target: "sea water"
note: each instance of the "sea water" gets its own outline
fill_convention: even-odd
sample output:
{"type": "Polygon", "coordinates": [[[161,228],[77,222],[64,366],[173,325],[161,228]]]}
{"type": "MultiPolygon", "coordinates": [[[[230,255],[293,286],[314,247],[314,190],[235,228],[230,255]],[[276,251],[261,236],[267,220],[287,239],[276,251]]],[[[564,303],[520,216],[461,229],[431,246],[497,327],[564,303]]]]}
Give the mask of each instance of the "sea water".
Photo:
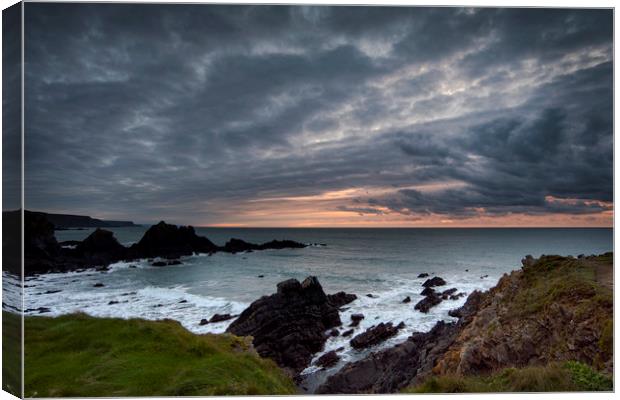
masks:
{"type": "MultiPolygon", "coordinates": [[[[312,365],[303,372],[310,377],[305,384],[310,390],[349,361],[360,359],[370,352],[402,342],[414,331],[427,331],[439,320],[451,321],[448,310],[462,306],[467,296],[454,300],[445,300],[425,314],[415,310],[414,305],[423,298],[420,294],[425,278],[417,278],[420,273],[443,277],[448,284],[439,289],[455,288],[467,294],[492,287],[503,274],[521,267],[520,261],[527,253],[537,257],[543,254],[573,255],[602,253],[613,250],[613,229],[337,229],[197,228],[197,233],[222,246],[230,237],[257,243],[278,239],[288,239],[315,245],[300,249],[269,250],[235,254],[221,253],[183,257],[179,266],[152,267],[147,260],[113,264],[108,272],[93,271],[46,274],[25,279],[24,304],[28,315],[38,315],[40,307],[49,308],[48,316],[79,312],[102,317],[161,319],[170,318],[178,321],[189,330],[196,333],[224,332],[232,320],[200,326],[201,319],[208,319],[217,313],[239,314],[255,299],[275,292],[277,283],[290,278],[301,280],[310,275],[317,276],[327,294],[343,291],[359,296],[341,315],[343,326],[349,325],[351,313],[362,313],[365,317],[350,338],[340,336],[328,339],[324,351],[314,357],[343,346],[342,359],[336,366],[322,372],[312,365]],[[379,322],[390,322],[397,324],[403,321],[406,327],[396,336],[378,346],[360,351],[352,349],[348,343],[351,338],[379,322]],[[408,296],[412,299],[410,303],[401,302],[408,296]],[[102,283],[104,287],[93,287],[97,283],[102,283]]],[[[111,228],[121,243],[128,246],[140,239],[147,227],[111,228]]],[[[58,241],[84,239],[92,230],[56,231],[58,241]]]]}

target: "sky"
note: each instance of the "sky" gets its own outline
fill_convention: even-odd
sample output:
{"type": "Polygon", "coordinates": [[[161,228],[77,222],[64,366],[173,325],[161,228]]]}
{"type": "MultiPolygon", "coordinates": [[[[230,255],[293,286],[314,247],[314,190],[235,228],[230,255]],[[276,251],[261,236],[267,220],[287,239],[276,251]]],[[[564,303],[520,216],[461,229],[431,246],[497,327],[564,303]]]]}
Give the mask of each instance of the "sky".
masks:
{"type": "Polygon", "coordinates": [[[611,10],[378,7],[341,7],[26,3],[25,26],[25,174],[26,208],[140,222],[165,221],[198,226],[382,227],[611,226],[613,222],[613,16],[611,10]]]}

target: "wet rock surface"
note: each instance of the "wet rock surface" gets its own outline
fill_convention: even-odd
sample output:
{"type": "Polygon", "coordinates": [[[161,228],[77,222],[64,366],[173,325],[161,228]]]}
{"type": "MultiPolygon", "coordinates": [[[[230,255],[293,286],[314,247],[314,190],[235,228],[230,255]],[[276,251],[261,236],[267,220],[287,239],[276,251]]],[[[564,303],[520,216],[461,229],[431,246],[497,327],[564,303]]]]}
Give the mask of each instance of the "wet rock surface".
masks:
{"type": "MultiPolygon", "coordinates": [[[[24,262],[26,275],[30,275],[51,272],[64,272],[92,268],[98,268],[105,271],[108,265],[116,262],[146,259],[155,266],[181,265],[179,257],[202,253],[212,254],[219,251],[235,253],[241,251],[265,250],[269,249],[302,248],[307,245],[289,240],[275,240],[261,244],[248,243],[238,239],[232,239],[222,247],[218,247],[205,237],[197,235],[193,227],[171,225],[162,221],[150,227],[139,241],[128,248],[119,243],[111,231],[98,228],[84,240],[58,243],[54,235],[54,225],[48,221],[43,213],[24,211],[24,218],[24,262]],[[166,260],[154,261],[158,256],[166,260]]],[[[17,212],[3,212],[3,224],[14,230],[18,230],[21,222],[21,214],[17,212]]],[[[18,253],[7,251],[6,269],[17,274],[22,272],[18,253]]],[[[3,247],[19,246],[18,242],[13,243],[11,238],[6,238],[3,247]]],[[[351,297],[344,297],[345,301],[351,297]]]]}
{"type": "Polygon", "coordinates": [[[449,345],[456,332],[454,324],[439,322],[429,333],[416,333],[409,337],[406,341],[391,348],[376,352],[361,360],[346,365],[338,372],[330,377],[317,389],[316,393],[325,394],[394,393],[405,387],[418,375],[427,375],[432,370],[434,362],[438,357],[449,345]]]}
{"type": "Polygon", "coordinates": [[[328,368],[334,365],[340,361],[341,357],[338,355],[336,351],[333,350],[328,352],[323,355],[317,360],[316,365],[324,368],[328,368]]]}
{"type": "Polygon", "coordinates": [[[395,326],[390,322],[386,323],[381,323],[368,329],[355,337],[350,342],[351,346],[356,349],[363,349],[380,343],[397,334],[397,332],[405,326],[403,322],[396,326],[395,326]]]}
{"type": "Polygon", "coordinates": [[[421,285],[427,288],[439,286],[442,286],[446,284],[446,282],[443,278],[439,277],[434,277],[432,278],[427,280],[421,285]]]}
{"type": "Polygon", "coordinates": [[[342,291],[337,293],[327,295],[328,301],[334,306],[338,308],[350,303],[357,299],[357,296],[354,294],[349,294],[342,291]]]}
{"type": "Polygon", "coordinates": [[[225,314],[214,314],[210,320],[209,319],[209,323],[216,323],[226,321],[231,319],[237,317],[237,315],[225,314]]]}
{"type": "MultiPolygon", "coordinates": [[[[471,293],[462,307],[450,311],[449,315],[458,318],[458,322],[446,323],[440,320],[429,332],[412,334],[406,341],[388,349],[373,353],[361,360],[348,364],[325,381],[316,391],[322,394],[393,393],[411,385],[419,384],[432,375],[469,375],[478,376],[496,372],[509,367],[520,367],[572,360],[577,360],[609,373],[613,372],[613,357],[610,345],[608,350],[602,350],[603,327],[611,326],[613,306],[611,293],[597,306],[584,313],[579,307],[580,302],[592,302],[597,292],[579,284],[580,289],[562,294],[544,307],[526,309],[513,305],[522,301],[533,302],[530,292],[534,279],[546,280],[545,272],[535,278],[530,276],[559,268],[576,268],[575,260],[581,260],[581,268],[587,267],[602,268],[595,257],[578,259],[566,257],[547,256],[537,260],[524,260],[524,270],[505,274],[495,287],[485,292],[475,291],[471,293]]],[[[564,283],[564,275],[560,272],[555,277],[564,283]]],[[[610,256],[604,256],[603,261],[609,263],[610,256]]],[[[463,295],[450,292],[449,297],[463,295]]]]}
{"type": "Polygon", "coordinates": [[[277,284],[277,293],[269,296],[265,296],[254,302],[228,327],[227,332],[240,336],[252,336],[255,349],[263,357],[271,358],[280,366],[290,370],[294,373],[298,373],[309,364],[314,353],[321,351],[327,338],[324,334],[327,330],[341,325],[338,308],[331,304],[316,277],[308,277],[302,282],[292,279],[277,284]]]}
{"type": "Polygon", "coordinates": [[[433,291],[417,303],[414,307],[417,311],[418,310],[423,313],[428,313],[430,309],[434,306],[438,305],[442,301],[442,297],[433,291]]]}

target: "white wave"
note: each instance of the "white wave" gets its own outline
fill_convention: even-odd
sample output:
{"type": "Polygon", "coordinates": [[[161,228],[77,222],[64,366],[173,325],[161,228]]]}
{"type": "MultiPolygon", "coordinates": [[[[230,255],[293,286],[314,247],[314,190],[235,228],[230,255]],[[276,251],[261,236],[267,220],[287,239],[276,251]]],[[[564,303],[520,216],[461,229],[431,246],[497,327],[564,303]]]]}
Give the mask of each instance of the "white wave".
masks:
{"type": "Polygon", "coordinates": [[[208,319],[215,314],[238,314],[246,308],[247,304],[216,297],[200,296],[188,293],[184,287],[178,286],[170,288],[164,288],[151,286],[136,290],[106,286],[99,288],[92,287],[91,281],[85,290],[76,290],[65,287],[61,292],[55,292],[49,285],[30,287],[26,288],[25,293],[27,308],[31,310],[25,315],[39,315],[39,308],[43,307],[50,310],[42,315],[55,316],[72,313],[81,312],[97,317],[130,318],[141,318],[149,320],[174,319],[194,333],[204,333],[208,332],[219,333],[224,332],[232,320],[200,326],[201,319],[208,319]],[[45,288],[52,293],[42,292],[45,288]]]}

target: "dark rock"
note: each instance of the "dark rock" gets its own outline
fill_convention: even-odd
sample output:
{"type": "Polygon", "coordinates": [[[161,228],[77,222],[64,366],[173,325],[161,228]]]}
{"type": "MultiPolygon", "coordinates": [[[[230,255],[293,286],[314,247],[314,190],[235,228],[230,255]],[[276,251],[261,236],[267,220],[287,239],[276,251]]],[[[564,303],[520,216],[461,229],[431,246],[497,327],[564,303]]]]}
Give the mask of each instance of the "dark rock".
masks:
{"type": "Polygon", "coordinates": [[[335,374],[329,377],[317,390],[316,394],[395,393],[417,381],[417,377],[426,377],[431,372],[435,362],[445,351],[452,342],[457,332],[455,324],[449,324],[439,321],[428,333],[415,333],[404,342],[388,349],[372,353],[366,358],[346,365],[335,374]]]}
{"type": "Polygon", "coordinates": [[[114,236],[113,232],[98,228],[79,244],[75,247],[75,254],[88,260],[87,264],[101,264],[105,265],[122,260],[127,256],[127,250],[124,246],[120,244],[114,236]]]}
{"type": "Polygon", "coordinates": [[[117,301],[110,301],[109,300],[108,305],[112,305],[120,303],[117,301]]]}
{"type": "Polygon", "coordinates": [[[335,337],[339,336],[340,333],[338,329],[335,328],[331,330],[329,334],[330,336],[335,337]]]}
{"type": "Polygon", "coordinates": [[[188,301],[184,299],[180,301],[179,300],[179,304],[187,303],[188,301]]]}
{"type": "MultiPolygon", "coordinates": [[[[221,249],[206,238],[196,235],[193,226],[176,226],[161,222],[149,228],[139,242],[127,248],[117,241],[112,232],[98,228],[82,241],[69,241],[58,244],[54,235],[54,226],[43,213],[24,211],[24,268],[26,275],[53,272],[65,272],[97,267],[100,271],[106,271],[109,264],[120,261],[128,261],[147,258],[151,264],[155,257],[173,259],[196,253],[206,253],[210,255],[218,251],[226,251],[235,252],[240,249],[244,251],[271,249],[296,248],[306,247],[306,245],[288,240],[276,240],[259,245],[244,242],[234,238],[221,249]]],[[[5,270],[21,276],[21,236],[21,211],[3,212],[3,227],[14,234],[4,236],[3,247],[5,254],[3,261],[5,270]]],[[[182,263],[178,260],[172,260],[165,265],[178,265],[182,263]]],[[[162,266],[159,261],[155,266],[162,266]]],[[[130,268],[136,268],[133,264],[130,268]]]]}
{"type": "Polygon", "coordinates": [[[168,265],[167,262],[163,261],[156,261],[158,262],[154,262],[150,265],[152,266],[159,267],[167,266],[168,265]]]}
{"type": "Polygon", "coordinates": [[[159,257],[177,258],[181,256],[191,255],[195,253],[207,253],[218,250],[218,247],[207,238],[196,235],[194,228],[190,226],[179,226],[167,224],[162,221],[156,225],[150,227],[145,233],[141,240],[130,247],[130,251],[136,258],[159,257]]]}
{"type": "Polygon", "coordinates": [[[328,299],[316,277],[308,277],[301,283],[294,278],[277,284],[277,293],[270,296],[264,296],[254,302],[228,327],[227,332],[240,336],[253,336],[253,344],[256,350],[261,356],[273,359],[280,366],[291,370],[297,373],[307,366],[312,359],[312,355],[322,349],[326,340],[324,333],[329,329],[341,325],[338,309],[330,303],[328,299]]]}
{"type": "Polygon", "coordinates": [[[377,298],[379,297],[373,294],[366,294],[367,297],[372,298],[377,298]]]}
{"type": "Polygon", "coordinates": [[[363,318],[364,320],[364,315],[362,314],[352,314],[351,317],[352,323],[348,326],[351,327],[357,327],[361,321],[363,318]]]}
{"type": "Polygon", "coordinates": [[[359,313],[355,314],[352,314],[351,316],[351,320],[354,321],[360,321],[366,317],[363,314],[359,313]]]}
{"type": "Polygon", "coordinates": [[[236,317],[238,315],[224,314],[216,314],[212,316],[212,318],[208,321],[211,323],[215,323],[224,321],[229,320],[236,317]]]}
{"type": "Polygon", "coordinates": [[[206,319],[201,319],[200,323],[198,324],[202,326],[207,324],[210,322],[206,319]]]}
{"type": "Polygon", "coordinates": [[[466,293],[465,292],[462,292],[449,296],[450,301],[451,300],[456,300],[466,295],[466,293]]]}
{"type": "Polygon", "coordinates": [[[346,348],[344,347],[340,347],[335,350],[336,352],[340,352],[344,350],[346,348]]]}
{"type": "Polygon", "coordinates": [[[446,284],[445,280],[439,277],[433,277],[433,278],[426,280],[421,286],[428,287],[442,286],[446,284]]]}
{"type": "Polygon", "coordinates": [[[129,268],[134,269],[138,267],[135,265],[129,265],[129,268]]]}
{"type": "Polygon", "coordinates": [[[426,287],[421,293],[421,295],[426,296],[430,296],[436,293],[434,289],[429,287],[426,287]]]}
{"type": "Polygon", "coordinates": [[[354,333],[354,329],[349,329],[351,330],[348,330],[342,333],[342,335],[343,337],[347,337],[353,334],[354,333]]]}
{"type": "Polygon", "coordinates": [[[347,304],[348,304],[357,299],[357,296],[354,294],[348,294],[342,291],[337,293],[327,295],[328,300],[334,307],[338,307],[339,308],[347,304]]]}
{"type": "Polygon", "coordinates": [[[97,283],[92,286],[94,287],[102,287],[106,286],[102,283],[97,283]]]}
{"type": "Polygon", "coordinates": [[[453,317],[465,320],[474,314],[477,310],[484,297],[483,293],[477,290],[469,295],[465,304],[461,307],[457,309],[449,310],[448,314],[453,317]]]}
{"type": "Polygon", "coordinates": [[[256,276],[259,278],[264,278],[264,275],[261,274],[261,275],[256,276]]]}
{"type": "MultiPolygon", "coordinates": [[[[40,308],[32,309],[34,308],[25,309],[24,312],[27,313],[37,311],[40,313],[44,313],[51,312],[51,311],[49,308],[45,307],[38,307],[40,308]]],[[[9,306],[11,308],[16,309],[14,310],[20,311],[17,308],[9,306]]],[[[3,303],[4,306],[8,306],[6,303],[3,303]]]]}
{"type": "Polygon", "coordinates": [[[62,290],[49,290],[44,293],[45,294],[52,294],[62,292],[62,290]]]}
{"type": "Polygon", "coordinates": [[[223,251],[232,253],[245,252],[250,252],[254,250],[280,249],[291,248],[304,248],[307,246],[301,243],[289,240],[275,240],[258,245],[256,244],[246,242],[240,239],[232,238],[227,242],[222,249],[223,251]]]}
{"type": "Polygon", "coordinates": [[[448,289],[442,292],[441,295],[442,299],[448,299],[450,295],[453,295],[456,291],[457,293],[457,288],[450,288],[452,289],[448,289]]]}
{"type": "Polygon", "coordinates": [[[403,299],[402,303],[410,303],[411,301],[411,300],[410,296],[408,296],[404,299],[403,299]]]}
{"type": "Polygon", "coordinates": [[[427,273],[422,273],[418,275],[417,278],[425,278],[429,276],[429,274],[427,273]]]}
{"type": "Polygon", "coordinates": [[[523,268],[524,267],[528,267],[533,265],[536,263],[537,259],[530,255],[526,255],[524,259],[521,260],[523,268]]]}
{"type": "Polygon", "coordinates": [[[334,351],[333,350],[324,354],[317,360],[316,365],[320,367],[327,368],[328,368],[334,365],[340,360],[340,356],[334,351]]]}
{"type": "Polygon", "coordinates": [[[350,342],[351,346],[356,349],[363,349],[382,342],[397,334],[398,330],[403,328],[405,324],[402,323],[395,327],[390,321],[389,323],[381,323],[376,326],[370,328],[363,333],[353,338],[350,342]]]}
{"type": "Polygon", "coordinates": [[[479,278],[483,279],[486,278],[490,275],[484,275],[479,278]]]}
{"type": "Polygon", "coordinates": [[[414,308],[424,313],[428,313],[429,309],[438,304],[442,302],[442,297],[433,292],[433,293],[427,296],[416,304],[414,308]]]}

